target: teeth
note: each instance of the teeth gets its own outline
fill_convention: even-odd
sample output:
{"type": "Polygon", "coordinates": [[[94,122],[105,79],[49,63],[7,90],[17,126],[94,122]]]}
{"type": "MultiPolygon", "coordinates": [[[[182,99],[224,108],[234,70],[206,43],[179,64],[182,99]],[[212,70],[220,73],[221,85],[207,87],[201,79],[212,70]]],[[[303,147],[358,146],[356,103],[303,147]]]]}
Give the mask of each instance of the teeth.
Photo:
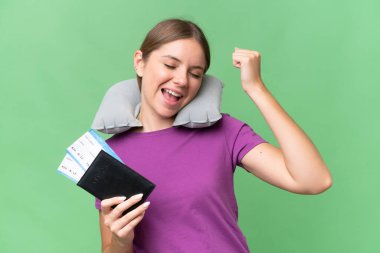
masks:
{"type": "Polygon", "coordinates": [[[182,95],[178,94],[171,90],[165,89],[164,90],[164,91],[176,97],[180,98],[181,96],[182,95]]]}

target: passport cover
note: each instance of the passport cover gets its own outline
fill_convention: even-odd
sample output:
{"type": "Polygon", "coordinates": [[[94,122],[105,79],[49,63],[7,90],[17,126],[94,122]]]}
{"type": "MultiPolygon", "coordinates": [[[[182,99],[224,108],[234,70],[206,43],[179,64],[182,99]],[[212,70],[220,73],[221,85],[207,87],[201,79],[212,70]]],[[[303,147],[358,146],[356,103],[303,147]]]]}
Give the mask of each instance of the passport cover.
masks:
{"type": "Polygon", "coordinates": [[[102,150],[101,150],[77,184],[79,186],[100,200],[118,196],[126,196],[127,199],[136,194],[143,193],[143,198],[137,203],[125,211],[124,214],[134,209],[145,201],[155,187],[155,185],[147,179],[135,171],[102,150]]]}

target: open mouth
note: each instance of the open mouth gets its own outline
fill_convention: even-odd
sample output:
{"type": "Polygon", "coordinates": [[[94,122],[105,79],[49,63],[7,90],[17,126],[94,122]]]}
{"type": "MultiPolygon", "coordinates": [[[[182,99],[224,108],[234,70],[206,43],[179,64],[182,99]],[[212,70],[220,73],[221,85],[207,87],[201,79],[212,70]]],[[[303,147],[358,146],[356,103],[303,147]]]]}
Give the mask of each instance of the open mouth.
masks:
{"type": "Polygon", "coordinates": [[[180,100],[183,96],[171,90],[164,88],[162,89],[161,90],[161,91],[166,99],[171,102],[176,102],[180,100]]]}

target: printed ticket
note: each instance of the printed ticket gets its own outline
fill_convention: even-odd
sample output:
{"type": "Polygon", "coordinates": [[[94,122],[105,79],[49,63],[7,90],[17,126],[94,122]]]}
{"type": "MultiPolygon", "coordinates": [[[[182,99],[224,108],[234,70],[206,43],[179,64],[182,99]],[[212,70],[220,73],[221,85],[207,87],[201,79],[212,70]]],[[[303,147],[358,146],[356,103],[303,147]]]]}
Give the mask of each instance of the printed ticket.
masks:
{"type": "Polygon", "coordinates": [[[120,161],[121,160],[103,139],[92,129],[90,129],[72,144],[67,148],[65,156],[58,169],[58,172],[64,175],[70,179],[77,183],[81,178],[85,172],[89,167],[101,150],[103,150],[112,156],[120,161]]]}

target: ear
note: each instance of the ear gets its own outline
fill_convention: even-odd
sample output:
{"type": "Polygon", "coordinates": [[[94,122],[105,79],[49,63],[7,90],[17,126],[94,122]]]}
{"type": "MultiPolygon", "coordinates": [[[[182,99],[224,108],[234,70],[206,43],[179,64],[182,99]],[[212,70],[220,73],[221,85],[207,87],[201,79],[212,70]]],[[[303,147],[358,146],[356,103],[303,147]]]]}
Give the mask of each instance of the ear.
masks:
{"type": "Polygon", "coordinates": [[[141,50],[137,50],[134,55],[134,66],[136,73],[139,77],[141,77],[143,76],[144,62],[142,57],[143,55],[141,50]]]}

